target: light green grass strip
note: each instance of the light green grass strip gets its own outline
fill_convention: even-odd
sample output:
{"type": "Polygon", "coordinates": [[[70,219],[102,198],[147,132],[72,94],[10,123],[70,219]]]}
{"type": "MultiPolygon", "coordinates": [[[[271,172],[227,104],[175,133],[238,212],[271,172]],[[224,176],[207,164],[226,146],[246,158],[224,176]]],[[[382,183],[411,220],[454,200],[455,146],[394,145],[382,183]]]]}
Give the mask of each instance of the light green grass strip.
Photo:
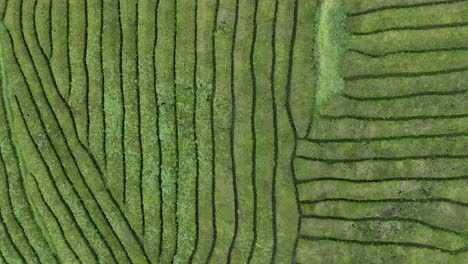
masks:
{"type": "Polygon", "coordinates": [[[315,59],[317,64],[316,105],[320,112],[320,106],[325,104],[332,96],[340,93],[344,87],[344,83],[342,71],[343,56],[347,48],[347,44],[349,39],[349,35],[345,28],[345,14],[342,0],[321,0],[317,15],[317,25],[315,51],[315,59]]]}

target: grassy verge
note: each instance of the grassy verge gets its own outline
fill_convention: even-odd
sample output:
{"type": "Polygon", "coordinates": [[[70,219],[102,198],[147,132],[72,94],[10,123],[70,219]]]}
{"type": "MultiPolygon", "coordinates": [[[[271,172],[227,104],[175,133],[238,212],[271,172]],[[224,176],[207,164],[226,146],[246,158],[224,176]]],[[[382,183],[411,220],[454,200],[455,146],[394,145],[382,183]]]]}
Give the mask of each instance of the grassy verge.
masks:
{"type": "Polygon", "coordinates": [[[317,25],[315,55],[317,66],[316,102],[318,106],[325,104],[332,96],[340,93],[344,87],[344,82],[342,76],[342,66],[344,53],[346,49],[348,38],[348,34],[345,29],[345,16],[343,4],[341,0],[333,0],[331,1],[321,1],[317,16],[317,25]]]}

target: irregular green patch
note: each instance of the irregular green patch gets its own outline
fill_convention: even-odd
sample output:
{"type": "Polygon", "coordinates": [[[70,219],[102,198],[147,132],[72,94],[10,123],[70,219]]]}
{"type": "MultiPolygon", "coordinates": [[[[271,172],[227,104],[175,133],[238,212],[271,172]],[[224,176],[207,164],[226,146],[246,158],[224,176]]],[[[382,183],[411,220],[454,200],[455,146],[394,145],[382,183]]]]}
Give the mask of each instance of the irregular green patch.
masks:
{"type": "Polygon", "coordinates": [[[346,16],[344,12],[343,2],[340,0],[333,0],[331,1],[321,1],[318,11],[317,18],[317,26],[315,50],[315,55],[317,66],[316,102],[319,107],[327,102],[332,96],[340,93],[344,88],[344,83],[342,71],[343,58],[347,47],[349,36],[345,28],[345,20],[346,16]]]}

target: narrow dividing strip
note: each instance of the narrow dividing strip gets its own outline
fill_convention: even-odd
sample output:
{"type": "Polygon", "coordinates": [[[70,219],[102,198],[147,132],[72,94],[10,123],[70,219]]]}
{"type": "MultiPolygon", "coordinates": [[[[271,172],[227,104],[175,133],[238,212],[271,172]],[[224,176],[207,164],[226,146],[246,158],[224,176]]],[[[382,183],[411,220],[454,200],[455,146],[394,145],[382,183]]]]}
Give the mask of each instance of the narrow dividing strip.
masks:
{"type": "Polygon", "coordinates": [[[468,50],[468,47],[453,47],[449,48],[428,49],[416,50],[398,50],[390,52],[381,53],[379,54],[371,53],[357,49],[348,49],[349,52],[353,52],[361,55],[373,58],[380,58],[393,55],[404,54],[421,54],[434,52],[445,52],[460,51],[464,51],[468,50]]]}
{"type": "Polygon", "coordinates": [[[305,215],[302,215],[301,218],[306,219],[313,219],[336,220],[342,221],[363,222],[369,222],[373,221],[384,222],[396,222],[394,221],[402,222],[415,223],[429,228],[436,231],[441,231],[454,234],[458,236],[463,236],[463,232],[460,232],[428,223],[424,221],[418,219],[399,217],[369,217],[355,218],[336,216],[332,216],[318,215],[309,214],[305,215]]]}
{"type": "Polygon", "coordinates": [[[70,45],[70,20],[71,22],[70,15],[70,2],[66,0],[66,18],[67,16],[66,35],[67,55],[67,60],[68,80],[68,90],[66,95],[68,106],[70,102],[70,97],[72,93],[72,79],[73,79],[71,70],[71,66],[70,45]]]}
{"type": "Polygon", "coordinates": [[[123,204],[125,207],[127,200],[126,194],[127,186],[126,163],[126,151],[124,139],[125,132],[126,112],[125,96],[123,84],[123,46],[124,42],[123,33],[123,25],[121,5],[121,0],[117,0],[117,5],[119,20],[119,28],[120,40],[119,51],[120,81],[120,85],[119,85],[121,97],[122,98],[121,103],[122,118],[121,125],[121,136],[122,162],[123,186],[122,190],[123,204]]]}
{"type": "Polygon", "coordinates": [[[89,25],[88,16],[88,0],[84,0],[84,35],[84,47],[82,57],[82,64],[85,72],[84,76],[85,82],[84,87],[85,85],[85,94],[86,114],[85,112],[86,126],[85,134],[86,140],[86,145],[89,146],[90,122],[90,108],[89,99],[90,95],[89,80],[90,76],[89,75],[87,55],[88,45],[88,23],[89,25]]]}
{"type": "Polygon", "coordinates": [[[319,236],[301,235],[301,239],[305,240],[314,241],[328,241],[344,243],[351,244],[358,244],[364,246],[394,246],[416,248],[434,250],[453,255],[456,255],[460,253],[466,252],[468,249],[467,247],[463,247],[455,250],[451,250],[431,245],[424,244],[420,243],[410,242],[405,242],[383,241],[369,241],[349,239],[344,239],[332,237],[324,236],[319,236]]]}
{"type": "Polygon", "coordinates": [[[338,198],[322,198],[324,199],[310,200],[301,200],[300,203],[303,204],[315,204],[327,202],[340,202],[363,203],[387,203],[392,202],[407,203],[436,203],[434,202],[442,203],[446,203],[450,204],[464,207],[468,207],[468,203],[454,200],[445,198],[434,198],[414,199],[400,198],[378,199],[360,199],[338,198]]]}
{"type": "Polygon", "coordinates": [[[347,93],[343,93],[342,96],[347,99],[355,101],[381,101],[392,100],[405,99],[416,98],[426,96],[448,96],[464,94],[468,92],[468,89],[460,89],[462,90],[442,91],[429,91],[413,93],[405,94],[401,95],[377,96],[371,97],[373,96],[357,96],[351,95],[347,93]]]}
{"type": "Polygon", "coordinates": [[[173,90],[173,100],[174,98],[173,107],[174,116],[175,150],[176,167],[175,170],[175,228],[176,232],[175,239],[175,248],[172,257],[171,263],[174,263],[179,250],[178,246],[179,234],[179,216],[178,218],[179,210],[178,202],[179,194],[179,178],[180,164],[179,141],[179,128],[177,120],[178,118],[177,95],[177,91],[178,86],[176,82],[177,78],[176,60],[177,56],[177,39],[178,31],[177,33],[178,13],[178,5],[176,0],[174,3],[174,14],[173,12],[174,20],[173,48],[172,61],[173,90]]]}
{"type": "Polygon", "coordinates": [[[49,32],[50,48],[50,52],[48,56],[48,59],[51,60],[54,53],[53,50],[54,52],[53,36],[52,38],[53,32],[52,14],[53,4],[53,0],[49,0],[48,19],[49,32]]]}
{"type": "Polygon", "coordinates": [[[7,263],[4,255],[2,250],[0,247],[0,259],[1,263],[7,263]]]}
{"type": "Polygon", "coordinates": [[[445,24],[429,25],[413,26],[397,27],[393,27],[371,31],[365,32],[351,32],[350,31],[351,35],[357,36],[361,36],[370,35],[388,32],[397,31],[402,31],[409,30],[413,31],[418,30],[424,30],[439,29],[450,28],[463,27],[468,26],[468,22],[460,22],[458,23],[451,23],[445,24]]]}
{"type": "MultiPolygon", "coordinates": [[[[36,18],[38,7],[37,9],[38,2],[41,0],[34,0],[34,4],[32,14],[32,23],[34,28],[34,32],[37,37],[38,34],[37,23],[36,18]]],[[[43,44],[39,41],[38,41],[40,48],[44,50],[44,48],[43,44]]],[[[50,60],[50,56],[47,56],[47,59],[50,60]]],[[[51,41],[52,43],[52,38],[51,41]]]]}
{"type": "Polygon", "coordinates": [[[324,177],[311,178],[298,180],[297,179],[296,184],[305,184],[314,182],[329,181],[338,181],[354,183],[375,183],[395,181],[449,181],[466,180],[468,179],[468,175],[461,175],[463,176],[445,177],[394,177],[390,178],[372,179],[356,179],[346,178],[324,177]]]}
{"type": "Polygon", "coordinates": [[[337,163],[350,163],[370,161],[386,161],[391,162],[395,161],[414,160],[422,160],[445,159],[468,159],[468,154],[459,155],[445,154],[436,154],[434,155],[405,156],[393,157],[374,157],[352,158],[346,158],[336,159],[328,158],[310,157],[302,155],[297,155],[296,158],[306,160],[313,161],[322,162],[330,164],[337,163]]]}
{"type": "Polygon", "coordinates": [[[106,79],[106,75],[104,71],[103,52],[103,46],[104,24],[104,14],[105,10],[104,5],[104,0],[100,0],[100,20],[99,47],[99,60],[102,79],[101,82],[101,92],[100,105],[102,105],[102,110],[103,114],[102,125],[103,129],[102,134],[102,147],[104,159],[103,171],[107,173],[108,158],[106,149],[107,147],[106,138],[107,140],[107,122],[105,106],[105,93],[106,79]]]}
{"type": "Polygon", "coordinates": [[[255,0],[255,3],[253,19],[253,32],[249,58],[251,79],[252,79],[252,108],[250,121],[252,137],[252,160],[251,177],[253,193],[253,223],[252,227],[253,237],[250,247],[250,251],[248,256],[247,263],[251,263],[254,251],[256,246],[258,234],[257,233],[257,228],[258,220],[257,213],[258,209],[257,184],[257,177],[256,173],[257,167],[256,159],[257,151],[257,145],[256,124],[255,120],[256,116],[257,98],[257,81],[254,64],[254,57],[256,45],[257,31],[257,21],[259,0],[255,0]]]}
{"type": "Polygon", "coordinates": [[[274,162],[273,166],[272,179],[272,192],[271,190],[272,198],[271,202],[272,204],[272,229],[273,245],[271,259],[271,263],[276,263],[277,249],[278,240],[277,219],[276,204],[277,206],[276,191],[276,187],[278,168],[279,145],[278,126],[278,112],[277,107],[275,90],[276,86],[275,79],[277,73],[276,70],[276,36],[278,9],[278,0],[275,0],[274,13],[272,25],[272,35],[271,39],[272,55],[270,83],[272,103],[273,125],[273,138],[274,142],[273,157],[274,162]]]}
{"type": "Polygon", "coordinates": [[[141,227],[142,232],[141,235],[141,239],[144,240],[145,228],[145,216],[144,212],[143,177],[143,173],[144,159],[142,143],[142,134],[141,101],[142,99],[140,93],[140,77],[139,64],[140,64],[139,51],[139,1],[136,1],[136,11],[135,28],[136,28],[134,44],[136,49],[135,63],[136,73],[136,81],[137,103],[137,122],[138,132],[137,136],[139,151],[138,150],[140,165],[139,163],[138,170],[139,187],[140,200],[139,205],[142,216],[141,227]]]}
{"type": "Polygon", "coordinates": [[[3,10],[2,14],[0,16],[2,21],[4,20],[6,13],[6,12],[8,8],[8,1],[10,0],[5,0],[4,3],[2,10],[3,10]]]}
{"type": "Polygon", "coordinates": [[[159,212],[159,238],[158,253],[157,262],[160,262],[162,254],[164,241],[163,236],[164,223],[163,210],[164,198],[163,200],[162,179],[161,171],[163,160],[160,132],[160,122],[159,99],[159,95],[157,89],[156,51],[158,42],[158,28],[159,8],[160,0],[156,0],[154,14],[155,12],[155,29],[154,46],[152,54],[152,58],[154,73],[154,88],[156,115],[156,128],[155,132],[157,136],[157,140],[158,150],[157,148],[158,156],[158,163],[159,165],[157,169],[158,179],[159,201],[160,201],[159,212]]]}
{"type": "Polygon", "coordinates": [[[230,151],[231,161],[232,179],[234,198],[234,232],[232,240],[230,244],[228,253],[227,258],[227,263],[230,264],[235,244],[237,239],[239,226],[239,203],[238,198],[237,177],[235,157],[235,131],[234,131],[236,120],[235,115],[236,109],[235,105],[236,103],[235,94],[234,73],[235,63],[234,54],[237,38],[237,34],[239,11],[239,0],[236,0],[235,10],[234,25],[232,36],[232,39],[230,55],[230,78],[231,86],[230,84],[231,96],[231,106],[230,129],[229,127],[230,135],[230,151]]]}
{"type": "Polygon", "coordinates": [[[454,68],[434,71],[420,72],[402,72],[392,73],[370,74],[366,74],[350,76],[345,76],[344,79],[345,81],[349,81],[368,80],[372,79],[395,78],[412,78],[416,77],[429,76],[440,75],[459,72],[463,72],[468,71],[468,67],[461,67],[457,68],[454,68]]]}
{"type": "Polygon", "coordinates": [[[310,142],[319,144],[324,143],[351,143],[364,142],[387,141],[397,140],[414,139],[424,139],[445,138],[460,137],[464,137],[468,136],[468,132],[459,132],[457,133],[430,134],[413,135],[395,136],[371,137],[349,138],[325,138],[321,139],[313,138],[303,138],[303,140],[310,142]]]}
{"type": "Polygon", "coordinates": [[[419,120],[442,119],[455,119],[464,118],[468,117],[468,113],[460,113],[462,114],[442,115],[426,115],[404,116],[393,116],[385,117],[371,116],[349,115],[340,115],[336,116],[332,115],[321,115],[321,118],[332,120],[337,120],[350,119],[366,121],[404,121],[419,120]]]}
{"type": "Polygon", "coordinates": [[[198,137],[196,121],[197,119],[197,105],[198,101],[197,90],[198,58],[198,53],[197,55],[198,48],[197,44],[198,30],[198,0],[195,0],[194,17],[194,39],[193,43],[194,49],[193,80],[192,81],[194,98],[192,108],[192,125],[194,140],[195,162],[195,173],[196,175],[195,184],[195,233],[194,246],[190,255],[189,259],[189,263],[193,263],[194,257],[198,249],[200,235],[199,202],[199,192],[200,170],[200,162],[198,142],[198,137]]]}
{"type": "Polygon", "coordinates": [[[392,5],[379,7],[365,10],[356,12],[351,12],[347,13],[347,16],[350,17],[359,16],[373,13],[386,10],[396,9],[417,8],[417,7],[430,6],[448,4],[463,2],[467,0],[446,0],[444,1],[439,1],[423,3],[404,5],[392,5]]]}
{"type": "Polygon", "coordinates": [[[212,87],[210,99],[210,129],[211,157],[211,164],[212,178],[211,193],[212,215],[212,222],[213,234],[212,241],[209,252],[207,257],[206,264],[210,263],[216,246],[218,233],[217,229],[216,208],[216,167],[215,161],[216,155],[216,144],[214,126],[215,125],[214,118],[214,104],[216,96],[217,75],[216,72],[216,34],[217,24],[219,13],[220,0],[216,0],[214,19],[211,42],[212,48],[212,58],[213,72],[212,87]]]}
{"type": "MultiPolygon", "coordinates": [[[[297,152],[298,140],[298,131],[293,118],[291,103],[292,80],[294,59],[294,50],[296,41],[297,31],[298,12],[299,0],[295,0],[294,4],[293,23],[288,56],[288,66],[286,88],[285,86],[286,94],[286,110],[288,118],[293,134],[294,140],[293,151],[290,158],[290,164],[291,171],[294,181],[298,180],[295,173],[295,164],[294,160],[297,152]]],[[[301,221],[299,220],[297,224],[297,230],[291,259],[291,263],[295,263],[297,256],[297,250],[299,242],[301,229],[301,221]]],[[[300,200],[299,193],[297,185],[294,184],[295,198],[299,215],[302,215],[302,208],[300,204],[300,200]]]]}

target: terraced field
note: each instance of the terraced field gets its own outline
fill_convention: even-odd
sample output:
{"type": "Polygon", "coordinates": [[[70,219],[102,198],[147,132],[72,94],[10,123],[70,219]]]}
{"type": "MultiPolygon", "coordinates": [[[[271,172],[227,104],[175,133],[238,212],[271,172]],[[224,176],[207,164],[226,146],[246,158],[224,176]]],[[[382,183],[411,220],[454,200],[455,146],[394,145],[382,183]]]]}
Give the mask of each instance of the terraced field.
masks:
{"type": "Polygon", "coordinates": [[[347,16],[346,25],[350,35],[348,50],[344,55],[342,73],[344,83],[341,93],[315,109],[311,127],[303,139],[299,140],[295,160],[295,172],[301,207],[301,235],[297,251],[299,263],[465,263],[467,259],[467,208],[468,106],[467,86],[468,82],[468,3],[464,1],[388,1],[359,1],[346,0],[344,4],[347,16]]]}
{"type": "Polygon", "coordinates": [[[150,0],[0,0],[1,91],[0,122],[0,263],[467,263],[468,252],[468,1],[410,0],[200,0],[186,1],[150,0]]]}

